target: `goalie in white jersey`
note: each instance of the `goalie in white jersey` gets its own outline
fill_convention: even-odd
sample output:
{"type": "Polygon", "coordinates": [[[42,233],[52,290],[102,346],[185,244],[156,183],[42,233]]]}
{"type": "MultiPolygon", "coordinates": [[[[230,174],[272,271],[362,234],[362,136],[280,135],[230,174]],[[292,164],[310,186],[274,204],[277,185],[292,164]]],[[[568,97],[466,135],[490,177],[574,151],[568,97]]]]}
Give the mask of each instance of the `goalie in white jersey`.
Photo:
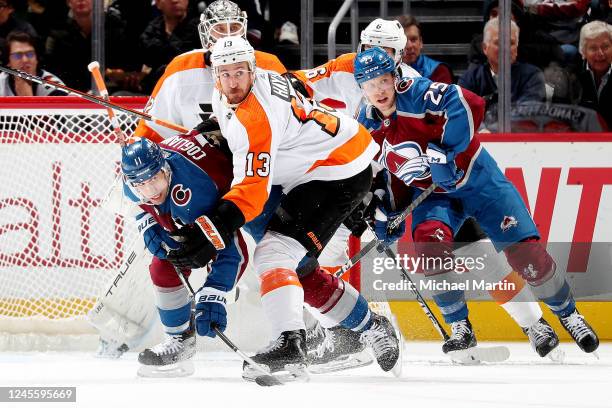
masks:
{"type": "MultiPolygon", "coordinates": [[[[319,320],[361,332],[364,341],[371,346],[382,369],[389,370],[397,364],[399,351],[398,341],[388,320],[370,312],[364,298],[348,284],[317,268],[296,274],[298,263],[305,255],[318,256],[339,225],[354,209],[369,190],[372,177],[370,162],[379,149],[368,132],[353,119],[308,101],[295,92],[284,78],[273,72],[257,69],[253,49],[242,37],[228,37],[215,43],[211,59],[217,83],[213,99],[213,112],[233,154],[234,177],[230,191],[223,196],[215,209],[207,216],[207,225],[203,228],[200,248],[192,251],[171,251],[169,258],[174,263],[198,261],[204,263],[211,247],[220,250],[225,246],[231,233],[255,217],[262,211],[272,185],[281,185],[286,195],[268,226],[268,230],[255,249],[254,266],[260,279],[263,310],[272,327],[274,340],[271,346],[254,356],[255,361],[269,366],[272,371],[300,369],[307,364],[302,306],[304,301],[313,307],[319,320]]],[[[250,378],[250,367],[246,364],[244,376],[250,378]]]]}

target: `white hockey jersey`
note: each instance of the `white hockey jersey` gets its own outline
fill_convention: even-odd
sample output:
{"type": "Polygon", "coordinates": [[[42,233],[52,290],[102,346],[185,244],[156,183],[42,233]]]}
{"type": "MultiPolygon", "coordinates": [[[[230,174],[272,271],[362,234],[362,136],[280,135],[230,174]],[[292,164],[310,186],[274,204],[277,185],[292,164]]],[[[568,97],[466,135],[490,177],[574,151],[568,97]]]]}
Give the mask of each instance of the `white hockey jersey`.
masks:
{"type": "MultiPolygon", "coordinates": [[[[363,95],[362,91],[358,84],[354,78],[354,62],[356,53],[347,53],[339,56],[313,69],[295,71],[293,74],[305,84],[310,97],[318,101],[334,107],[352,117],[355,117],[362,103],[363,95]]],[[[411,67],[403,63],[398,68],[398,72],[401,77],[420,77],[419,73],[411,67]]]]}
{"type": "MultiPolygon", "coordinates": [[[[145,112],[157,118],[166,120],[183,126],[191,130],[205,119],[209,117],[212,112],[211,101],[215,83],[211,67],[207,66],[205,58],[206,50],[198,49],[176,56],[168,65],[163,76],[159,79],[145,108],[145,112]]],[[[159,125],[141,120],[134,134],[135,136],[146,137],[154,141],[159,142],[166,138],[176,136],[177,132],[159,125]]],[[[271,54],[255,51],[257,67],[281,73],[287,72],[285,68],[278,58],[271,54]]]]}
{"type": "Polygon", "coordinates": [[[368,167],[379,148],[367,130],[355,120],[339,112],[327,109],[296,94],[285,78],[275,73],[257,68],[254,85],[249,95],[233,110],[224,101],[220,92],[216,88],[213,97],[213,111],[219,122],[221,130],[233,154],[233,175],[232,188],[223,198],[234,202],[240,209],[248,222],[261,212],[272,185],[281,185],[286,193],[299,184],[314,180],[339,180],[354,176],[368,167]]]}

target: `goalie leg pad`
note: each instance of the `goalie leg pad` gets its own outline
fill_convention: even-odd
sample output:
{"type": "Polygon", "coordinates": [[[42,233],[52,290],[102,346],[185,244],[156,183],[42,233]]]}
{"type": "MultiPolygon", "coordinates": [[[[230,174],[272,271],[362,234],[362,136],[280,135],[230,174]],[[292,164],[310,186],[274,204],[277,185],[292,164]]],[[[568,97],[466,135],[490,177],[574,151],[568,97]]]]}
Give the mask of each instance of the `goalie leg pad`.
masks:
{"type": "Polygon", "coordinates": [[[101,346],[99,356],[116,358],[121,354],[119,348],[138,349],[146,340],[146,336],[153,331],[158,319],[154,301],[154,292],[147,269],[152,257],[145,248],[142,239],[136,239],[124,260],[120,268],[104,287],[104,292],[98,296],[98,301],[87,315],[88,321],[100,332],[101,346]],[[138,292],[138,296],[133,295],[138,292]]]}

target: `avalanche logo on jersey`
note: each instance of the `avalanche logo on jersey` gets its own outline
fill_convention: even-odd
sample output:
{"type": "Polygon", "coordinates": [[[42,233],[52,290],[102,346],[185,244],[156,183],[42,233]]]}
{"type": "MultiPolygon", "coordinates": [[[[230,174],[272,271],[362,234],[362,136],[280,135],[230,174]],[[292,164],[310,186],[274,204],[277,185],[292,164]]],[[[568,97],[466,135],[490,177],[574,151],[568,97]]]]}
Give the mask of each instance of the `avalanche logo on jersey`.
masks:
{"type": "Polygon", "coordinates": [[[379,157],[378,162],[401,180],[408,185],[415,179],[419,180],[427,178],[430,174],[428,161],[421,148],[417,143],[409,141],[393,145],[385,139],[382,146],[381,153],[379,157]]]}
{"type": "Polygon", "coordinates": [[[191,198],[192,194],[190,188],[184,188],[182,184],[177,184],[172,188],[171,193],[171,198],[174,203],[178,206],[184,206],[188,204],[191,198]]]}

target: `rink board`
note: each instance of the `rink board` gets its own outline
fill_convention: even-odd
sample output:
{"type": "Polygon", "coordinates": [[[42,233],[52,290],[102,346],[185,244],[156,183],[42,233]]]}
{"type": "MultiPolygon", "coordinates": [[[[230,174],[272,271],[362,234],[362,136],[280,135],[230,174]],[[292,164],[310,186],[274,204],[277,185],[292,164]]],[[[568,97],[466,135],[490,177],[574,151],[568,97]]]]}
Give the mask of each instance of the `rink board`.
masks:
{"type": "MultiPolygon", "coordinates": [[[[512,134],[506,135],[490,134],[480,135],[481,141],[522,195],[547,242],[612,242],[612,133],[602,134],[512,134]]],[[[480,340],[521,340],[526,338],[518,326],[495,301],[469,302],[470,318],[480,340]]],[[[439,336],[416,302],[393,302],[391,306],[399,321],[406,339],[437,340],[439,336]]],[[[586,301],[593,299],[586,298],[577,304],[579,311],[587,317],[602,339],[612,340],[612,301],[586,301]]],[[[573,279],[587,279],[589,268],[593,266],[593,254],[581,254],[577,251],[571,259],[557,260],[563,268],[571,261],[576,271],[568,274],[573,279]]],[[[568,340],[569,336],[543,304],[544,316],[555,329],[562,339],[568,340]]],[[[430,302],[435,314],[443,321],[434,303],[430,302]]]]}

